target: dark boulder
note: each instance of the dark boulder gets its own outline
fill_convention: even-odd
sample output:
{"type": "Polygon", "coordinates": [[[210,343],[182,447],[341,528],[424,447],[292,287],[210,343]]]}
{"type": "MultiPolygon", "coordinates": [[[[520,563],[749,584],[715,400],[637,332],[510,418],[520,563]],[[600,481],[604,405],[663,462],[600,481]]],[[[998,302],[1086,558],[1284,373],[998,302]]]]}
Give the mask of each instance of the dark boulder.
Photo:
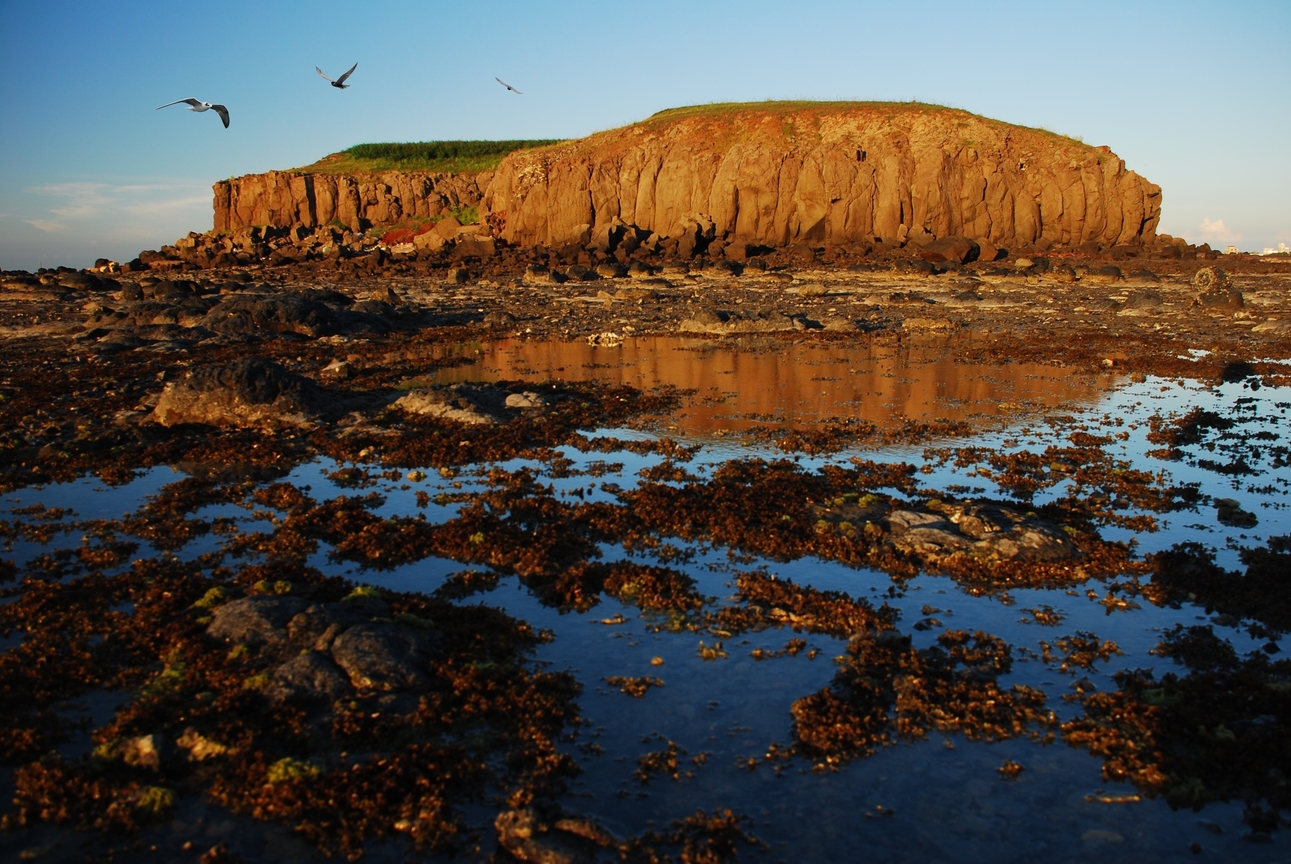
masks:
{"type": "Polygon", "coordinates": [[[335,335],[338,331],[336,315],[326,303],[299,296],[287,294],[274,296],[252,295],[230,295],[209,311],[203,324],[209,329],[221,334],[247,336],[292,333],[313,337],[335,335]]]}
{"type": "Polygon", "coordinates": [[[152,287],[152,298],[161,301],[168,301],[181,300],[193,296],[197,293],[195,284],[182,280],[161,280],[152,287]]]}
{"type": "Polygon", "coordinates": [[[284,640],[288,637],[287,625],[290,620],[309,606],[307,601],[296,597],[252,596],[228,602],[216,608],[213,613],[213,621],[206,630],[211,636],[238,644],[255,645],[269,644],[284,640]]]}
{"type": "Polygon", "coordinates": [[[188,423],[222,426],[313,426],[329,406],[325,395],[319,386],[311,380],[287,371],[273,361],[248,356],[225,366],[207,367],[193,371],[187,379],[167,385],[154,410],[154,418],[164,426],[188,423]]]}
{"type": "Polygon", "coordinates": [[[976,242],[968,238],[960,236],[945,236],[932,241],[919,250],[918,254],[920,258],[933,263],[953,262],[959,264],[964,264],[976,260],[980,252],[980,247],[976,242]]]}
{"type": "Polygon", "coordinates": [[[345,697],[353,693],[349,677],[329,656],[313,651],[297,655],[272,671],[270,683],[265,689],[266,696],[272,701],[279,702],[290,700],[312,701],[322,699],[334,701],[345,697]]]}
{"type": "Polygon", "coordinates": [[[438,634],[428,629],[385,623],[367,623],[354,626],[338,636],[332,644],[332,655],[337,664],[348,674],[352,684],[357,688],[388,691],[414,688],[426,685],[428,681],[424,668],[433,655],[439,641],[438,634]]]}

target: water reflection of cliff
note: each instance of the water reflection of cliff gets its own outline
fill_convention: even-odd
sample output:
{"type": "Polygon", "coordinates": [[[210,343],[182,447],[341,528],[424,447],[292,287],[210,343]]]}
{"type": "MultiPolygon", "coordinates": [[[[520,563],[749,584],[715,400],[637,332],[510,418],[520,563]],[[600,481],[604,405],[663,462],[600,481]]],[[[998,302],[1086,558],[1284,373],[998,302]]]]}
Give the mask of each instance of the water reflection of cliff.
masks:
{"type": "Polygon", "coordinates": [[[676,419],[682,432],[701,435],[766,422],[789,426],[824,419],[859,419],[887,427],[906,419],[984,421],[1073,402],[1091,401],[1111,387],[1114,376],[1091,376],[1040,364],[972,365],[946,358],[944,349],[883,345],[783,345],[771,350],[733,352],[709,340],[641,336],[611,347],[589,345],[585,342],[551,342],[510,339],[484,344],[476,364],[440,370],[437,380],[594,380],[646,389],[667,385],[696,392],[676,419]]]}

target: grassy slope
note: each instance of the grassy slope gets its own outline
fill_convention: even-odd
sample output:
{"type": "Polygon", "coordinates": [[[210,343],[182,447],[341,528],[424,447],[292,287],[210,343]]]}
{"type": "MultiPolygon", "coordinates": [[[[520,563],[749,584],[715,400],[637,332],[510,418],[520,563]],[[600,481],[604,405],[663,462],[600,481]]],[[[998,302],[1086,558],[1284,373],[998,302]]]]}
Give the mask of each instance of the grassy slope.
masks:
{"type": "Polygon", "coordinates": [[[390,171],[413,171],[471,173],[495,169],[505,155],[516,150],[544,146],[559,142],[551,140],[514,140],[510,141],[454,141],[360,144],[327,156],[313,164],[292,170],[304,173],[343,174],[360,174],[390,171]]]}
{"type": "Polygon", "coordinates": [[[788,115],[803,112],[814,112],[820,115],[865,110],[891,115],[898,113],[908,113],[957,116],[997,127],[1009,127],[1037,133],[1085,147],[1081,139],[1056,133],[1048,129],[1022,126],[971,113],[962,109],[923,102],[859,101],[768,100],[761,102],[727,103],[711,103],[663,110],[634,125],[655,129],[688,118],[716,119],[751,113],[778,115],[788,115]]]}
{"type": "MultiPolygon", "coordinates": [[[[292,170],[304,173],[337,174],[365,174],[392,171],[413,171],[471,173],[494,170],[506,155],[516,150],[542,147],[565,142],[554,140],[515,140],[511,141],[454,141],[360,144],[327,156],[313,164],[292,170]]],[[[891,115],[897,113],[941,114],[960,117],[995,126],[1023,129],[1080,147],[1086,146],[1079,140],[1043,129],[1018,126],[945,106],[916,102],[790,100],[740,103],[713,103],[667,109],[634,124],[597,134],[611,134],[636,127],[655,130],[686,119],[704,119],[721,120],[749,114],[789,115],[812,111],[820,115],[865,110],[891,115]]],[[[793,123],[787,123],[784,131],[793,135],[793,123]]]]}

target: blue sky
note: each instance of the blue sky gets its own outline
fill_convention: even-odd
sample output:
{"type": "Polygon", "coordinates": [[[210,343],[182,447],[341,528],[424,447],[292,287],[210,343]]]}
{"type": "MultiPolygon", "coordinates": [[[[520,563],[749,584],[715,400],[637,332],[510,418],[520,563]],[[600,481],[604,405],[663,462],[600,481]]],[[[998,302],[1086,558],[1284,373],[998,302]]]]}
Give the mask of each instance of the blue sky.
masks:
{"type": "Polygon", "coordinates": [[[1291,240],[1291,6],[1289,2],[856,2],[608,2],[300,3],[0,2],[0,267],[85,266],[100,256],[121,260],[212,224],[210,184],[228,176],[301,165],[358,142],[450,139],[575,137],[635,121],[664,108],[697,103],[785,98],[910,100],[935,102],[1108,145],[1135,170],[1164,187],[1162,232],[1255,250],[1291,240]],[[156,105],[191,96],[229,106],[233,123],[225,131],[216,116],[156,105]],[[314,74],[315,64],[334,76],[358,61],[350,90],[336,91],[314,74]],[[519,97],[496,85],[495,74],[525,92],[519,97]]]}

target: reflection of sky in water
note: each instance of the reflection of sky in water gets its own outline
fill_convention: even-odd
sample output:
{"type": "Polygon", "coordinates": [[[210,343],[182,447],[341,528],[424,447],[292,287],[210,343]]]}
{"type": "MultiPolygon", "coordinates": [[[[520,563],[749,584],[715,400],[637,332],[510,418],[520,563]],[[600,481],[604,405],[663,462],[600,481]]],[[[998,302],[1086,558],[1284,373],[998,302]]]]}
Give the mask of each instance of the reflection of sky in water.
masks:
{"type": "MultiPolygon", "coordinates": [[[[488,602],[558,635],[536,658],[554,669],[572,669],[585,688],[581,703],[589,724],[580,741],[593,740],[606,750],[600,757],[577,754],[584,771],[565,802],[571,810],[596,815],[614,832],[635,833],[698,809],[731,807],[755,817],[754,831],[771,845],[771,860],[1027,861],[1053,857],[1056,860],[1196,860],[1187,850],[1198,841],[1212,860],[1267,862],[1291,854],[1291,838],[1279,831],[1273,848],[1241,842],[1240,803],[1211,805],[1200,816],[1224,826],[1220,836],[1200,828],[1196,813],[1173,812],[1161,800],[1121,805],[1091,803],[1084,796],[1105,789],[1130,794],[1129,786],[1106,786],[1097,759],[1062,744],[1042,747],[1024,739],[997,744],[971,744],[958,735],[889,748],[831,774],[815,775],[801,760],[789,763],[780,777],[765,764],[750,772],[736,762],[762,756],[772,742],[790,742],[790,704],[828,684],[841,641],[808,636],[819,658],[810,661],[805,655],[754,662],[752,648],[782,649],[792,630],[769,630],[727,640],[728,659],[705,663],[697,654],[698,634],[649,633],[640,613],[609,598],[586,614],[560,614],[542,606],[513,578],[464,602],[488,602]],[[642,787],[632,776],[637,756],[676,742],[688,752],[684,761],[697,775],[677,783],[663,776],[642,787]],[[607,675],[659,675],[667,683],[639,700],[620,693],[602,680],[607,675]],[[999,780],[995,770],[1007,758],[1026,766],[1016,783],[999,780]],[[615,627],[598,623],[622,610],[629,622],[615,627]],[[866,818],[878,805],[896,810],[896,816],[866,818]],[[708,753],[705,767],[689,766],[688,757],[708,753]]],[[[1214,507],[1159,516],[1160,532],[1137,534],[1104,528],[1104,537],[1135,541],[1140,555],[1191,539],[1217,549],[1223,567],[1239,569],[1236,550],[1291,531],[1285,500],[1291,469],[1251,463],[1260,474],[1233,477],[1148,456],[1148,417],[1180,415],[1195,406],[1244,419],[1251,430],[1268,429],[1282,439],[1291,395],[1286,390],[1151,379],[1100,393],[1098,386],[1055,391],[1037,403],[1062,407],[1063,421],[1034,418],[941,444],[1038,451],[1082,428],[1089,433],[1128,432],[1107,451],[1142,470],[1165,471],[1173,483],[1198,483],[1205,496],[1236,498],[1260,523],[1250,530],[1219,525],[1214,507]]],[[[1016,590],[1013,605],[969,595],[946,578],[924,574],[893,596],[887,575],[807,558],[791,562],[731,563],[724,551],[693,547],[694,558],[678,566],[698,581],[704,594],[728,598],[737,573],[761,567],[783,579],[889,603],[902,611],[900,625],[920,648],[931,645],[942,628],[914,631],[925,603],[947,627],[998,634],[1021,651],[1082,629],[1116,641],[1126,653],[1092,673],[1081,671],[1104,689],[1116,668],[1155,667],[1160,673],[1175,667],[1149,654],[1164,629],[1209,620],[1200,607],[1141,609],[1111,613],[1079,591],[1016,590]],[[1065,617],[1058,627],[1019,622],[1024,610],[1046,603],[1065,617]]],[[[12,493],[3,499],[4,510],[21,502],[73,508],[79,518],[117,518],[179,474],[160,467],[122,488],[105,489],[94,479],[12,493]]],[[[623,463],[622,473],[554,478],[543,466],[518,460],[500,465],[512,470],[527,464],[542,472],[542,481],[567,497],[578,487],[588,500],[614,500],[601,486],[610,481],[629,488],[658,455],[584,453],[561,447],[574,471],[594,462],[623,463]]],[[[419,483],[380,481],[372,488],[387,498],[376,512],[384,516],[423,513],[432,523],[451,518],[456,505],[417,507],[414,494],[479,488],[481,471],[464,468],[451,480],[432,471],[419,483]]],[[[379,573],[329,563],[324,550],[309,562],[324,570],[396,589],[435,590],[449,574],[467,567],[435,558],[379,573]]],[[[709,414],[693,440],[704,444],[689,470],[703,476],[725,459],[755,455],[784,459],[783,453],[710,436],[725,420],[709,414]]],[[[1002,683],[1041,687],[1065,719],[1078,712],[1061,700],[1074,678],[1021,655],[1002,683]]],[[[923,446],[794,457],[807,469],[853,457],[924,464],[923,446]]],[[[333,485],[324,472],[338,467],[325,461],[298,467],[286,479],[320,500],[354,492],[333,485]]],[[[940,490],[957,483],[996,496],[985,480],[948,464],[916,476],[926,490],[940,490]]],[[[244,519],[243,530],[265,529],[247,510],[226,504],[199,513],[244,519]]],[[[1215,628],[1242,653],[1259,647],[1236,628],[1215,628]]],[[[186,557],[217,548],[218,538],[207,534],[181,551],[186,557]]],[[[17,540],[11,555],[20,564],[43,549],[17,540]]],[[[623,439],[648,437],[637,430],[600,430],[623,439]]],[[[607,561],[624,557],[623,549],[603,549],[607,561]]],[[[1009,386],[1028,388],[1025,374],[1009,386]]]]}

